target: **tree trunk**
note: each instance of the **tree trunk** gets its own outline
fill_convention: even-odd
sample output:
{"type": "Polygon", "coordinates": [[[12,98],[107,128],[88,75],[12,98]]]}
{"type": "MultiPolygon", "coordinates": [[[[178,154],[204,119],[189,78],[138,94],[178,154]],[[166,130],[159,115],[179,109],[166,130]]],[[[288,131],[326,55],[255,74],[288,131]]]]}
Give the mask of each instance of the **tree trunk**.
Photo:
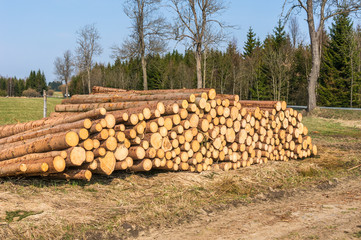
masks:
{"type": "Polygon", "coordinates": [[[147,74],[146,65],[147,65],[144,54],[142,54],[141,59],[142,68],[143,76],[143,88],[144,90],[148,90],[147,74]]]}
{"type": "MultiPolygon", "coordinates": [[[[352,53],[350,57],[351,61],[351,84],[350,89],[351,87],[350,92],[350,106],[352,109],[353,101],[353,92],[354,76],[354,69],[353,58],[352,53]]],[[[353,53],[353,52],[352,48],[350,52],[353,53]]]]}
{"type": "Polygon", "coordinates": [[[318,38],[316,33],[312,34],[311,35],[311,42],[312,62],[312,66],[310,74],[308,80],[308,102],[307,109],[309,112],[313,110],[316,106],[317,102],[316,101],[316,90],[317,82],[319,75],[320,71],[321,59],[321,52],[320,39],[318,38]]]}
{"type": "Polygon", "coordinates": [[[201,63],[201,45],[199,44],[197,44],[195,56],[196,60],[196,64],[197,80],[197,88],[202,88],[202,80],[201,63]]]}
{"type": "Polygon", "coordinates": [[[90,67],[88,67],[87,70],[88,86],[88,94],[92,93],[91,92],[91,87],[90,72],[90,67]]]}
{"type": "Polygon", "coordinates": [[[69,79],[65,78],[65,92],[66,98],[69,98],[68,84],[68,80],[69,79]]]}
{"type": "Polygon", "coordinates": [[[203,82],[202,87],[205,88],[206,84],[206,65],[207,53],[207,49],[206,47],[204,51],[204,55],[203,64],[204,62],[203,67],[203,82]]]}

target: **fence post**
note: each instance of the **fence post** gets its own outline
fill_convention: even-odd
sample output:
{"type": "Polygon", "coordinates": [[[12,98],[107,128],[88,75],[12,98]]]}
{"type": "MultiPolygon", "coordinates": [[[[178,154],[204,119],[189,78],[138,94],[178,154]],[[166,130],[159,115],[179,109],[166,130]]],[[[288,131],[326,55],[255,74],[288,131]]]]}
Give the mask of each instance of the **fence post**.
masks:
{"type": "Polygon", "coordinates": [[[43,111],[43,116],[44,118],[47,117],[47,98],[46,91],[44,88],[43,93],[44,104],[43,111]]]}

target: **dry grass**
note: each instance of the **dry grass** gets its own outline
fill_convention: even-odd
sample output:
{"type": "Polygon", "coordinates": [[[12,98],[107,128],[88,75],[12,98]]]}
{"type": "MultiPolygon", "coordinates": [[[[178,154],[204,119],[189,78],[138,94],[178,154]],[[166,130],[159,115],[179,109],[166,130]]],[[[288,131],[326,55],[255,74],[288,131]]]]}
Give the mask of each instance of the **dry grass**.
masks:
{"type": "Polygon", "coordinates": [[[9,239],[93,239],[112,238],[117,239],[137,236],[141,232],[152,228],[169,227],[192,221],[196,217],[206,214],[215,214],[219,211],[241,204],[247,204],[262,195],[266,198],[277,198],[282,197],[291,189],[307,188],[311,185],[317,185],[335,178],[361,176],[361,172],[359,168],[350,171],[346,170],[361,163],[360,132],[355,132],[354,128],[346,127],[334,122],[313,117],[305,119],[305,123],[309,128],[314,141],[319,147],[320,156],[301,161],[279,162],[274,162],[229,172],[215,171],[198,174],[183,172],[155,172],[143,174],[117,173],[109,177],[97,176],[89,183],[74,181],[68,182],[35,178],[27,179],[6,179],[0,180],[0,236],[5,236],[9,239]],[[25,218],[18,217],[19,213],[27,213],[25,218]],[[9,215],[16,216],[9,221],[9,215]]]}

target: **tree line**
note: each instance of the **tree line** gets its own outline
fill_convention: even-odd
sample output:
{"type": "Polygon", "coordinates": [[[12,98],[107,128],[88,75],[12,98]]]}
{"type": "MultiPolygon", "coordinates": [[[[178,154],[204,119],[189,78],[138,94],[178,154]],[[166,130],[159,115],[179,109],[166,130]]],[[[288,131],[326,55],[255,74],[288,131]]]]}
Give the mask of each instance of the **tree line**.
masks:
{"type": "MultiPolygon", "coordinates": [[[[280,20],[271,33],[262,42],[251,27],[249,28],[246,41],[241,49],[235,40],[229,42],[226,49],[222,51],[215,48],[208,49],[207,53],[203,52],[202,75],[202,86],[216,88],[218,93],[237,94],[243,99],[264,100],[284,100],[293,105],[308,105],[308,94],[306,90],[308,86],[308,77],[311,71],[312,65],[311,46],[302,42],[298,22],[293,17],[286,27],[280,20]]],[[[347,14],[336,16],[328,33],[323,32],[323,43],[324,48],[320,72],[320,81],[317,89],[319,105],[328,106],[357,107],[361,106],[361,27],[353,28],[352,21],[347,14]]],[[[144,56],[147,63],[147,80],[149,89],[182,88],[197,88],[197,80],[196,59],[194,50],[187,50],[183,54],[175,50],[164,54],[154,53],[144,56]]],[[[144,89],[142,60],[139,56],[124,60],[118,58],[110,65],[95,64],[90,73],[91,84],[128,89],[144,89]]],[[[72,77],[69,86],[70,94],[79,94],[86,93],[87,87],[83,87],[83,79],[87,79],[87,71],[82,71],[72,77]]]]}
{"type": "Polygon", "coordinates": [[[8,96],[12,97],[17,96],[25,96],[34,97],[41,96],[44,90],[49,90],[46,81],[45,74],[40,69],[37,71],[31,71],[28,78],[24,79],[18,79],[15,77],[4,77],[0,76],[0,96],[8,96]]]}
{"type": "Polygon", "coordinates": [[[94,57],[102,53],[102,48],[99,43],[100,36],[94,24],[86,25],[77,32],[75,55],[70,50],[66,50],[63,55],[54,61],[55,69],[58,80],[65,83],[65,95],[90,93],[92,86],[99,85],[129,89],[190,88],[211,87],[222,93],[239,94],[242,99],[272,100],[286,100],[290,104],[307,105],[309,110],[313,110],[317,105],[332,106],[360,106],[360,69],[360,27],[354,27],[350,15],[359,12],[361,5],[360,1],[300,0],[285,0],[281,17],[270,35],[261,40],[250,26],[243,48],[234,40],[230,40],[226,33],[234,27],[219,20],[227,7],[223,0],[124,0],[124,13],[131,19],[131,33],[121,45],[112,47],[114,62],[105,65],[94,62],[94,57]],[[300,41],[300,33],[297,17],[299,11],[306,13],[309,41],[300,41]],[[185,46],[186,50],[183,54],[175,50],[169,52],[167,45],[171,39],[185,46]],[[164,7],[171,11],[173,19],[167,19],[161,14],[164,7]],[[334,20],[329,30],[325,28],[327,20],[334,20]],[[227,43],[226,49],[222,50],[217,47],[222,43],[227,43]]]}
{"type": "Polygon", "coordinates": [[[323,0],[319,1],[303,0],[285,1],[281,18],[271,34],[261,41],[251,27],[248,32],[246,41],[242,50],[236,41],[229,41],[226,32],[233,27],[221,21],[220,17],[226,8],[222,0],[170,0],[166,1],[156,0],[125,0],[124,11],[131,21],[131,34],[120,46],[112,46],[114,63],[104,65],[93,62],[93,57],[101,53],[102,49],[98,42],[100,36],[94,25],[87,25],[77,33],[77,44],[76,55],[73,59],[71,72],[77,70],[74,76],[57,69],[64,69],[67,61],[65,56],[55,63],[59,79],[70,83],[66,84],[71,94],[85,94],[90,92],[93,85],[100,85],[130,89],[187,88],[211,87],[222,93],[239,94],[242,99],[271,100],[286,100],[290,104],[307,105],[309,110],[315,109],[316,104],[327,106],[360,106],[361,101],[359,68],[360,50],[359,28],[354,28],[349,14],[358,13],[361,5],[356,1],[335,1],[323,0]],[[297,10],[304,11],[307,15],[310,43],[301,42],[297,17],[293,12],[297,10]],[[183,54],[177,51],[167,52],[167,44],[171,38],[183,44],[187,49],[183,54]],[[165,20],[160,11],[164,5],[173,12],[174,21],[165,20]],[[333,19],[334,22],[328,32],[325,28],[325,22],[329,19],[333,19]],[[228,40],[228,47],[224,50],[219,50],[218,45],[228,40]],[[289,30],[286,34],[286,21],[289,30]],[[341,42],[338,38],[345,38],[341,42]]]}

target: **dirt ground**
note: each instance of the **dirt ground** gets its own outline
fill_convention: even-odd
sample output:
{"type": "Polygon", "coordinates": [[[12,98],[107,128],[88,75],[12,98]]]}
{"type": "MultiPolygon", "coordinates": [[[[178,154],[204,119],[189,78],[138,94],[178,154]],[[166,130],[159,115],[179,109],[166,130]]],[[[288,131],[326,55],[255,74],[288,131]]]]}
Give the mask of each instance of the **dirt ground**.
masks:
{"type": "Polygon", "coordinates": [[[258,239],[356,239],[361,238],[361,178],[349,180],[325,182],[313,187],[312,189],[297,192],[271,191],[268,195],[260,194],[251,203],[231,208],[220,213],[206,213],[197,220],[188,224],[184,224],[172,229],[154,229],[140,236],[139,239],[258,239]]]}

